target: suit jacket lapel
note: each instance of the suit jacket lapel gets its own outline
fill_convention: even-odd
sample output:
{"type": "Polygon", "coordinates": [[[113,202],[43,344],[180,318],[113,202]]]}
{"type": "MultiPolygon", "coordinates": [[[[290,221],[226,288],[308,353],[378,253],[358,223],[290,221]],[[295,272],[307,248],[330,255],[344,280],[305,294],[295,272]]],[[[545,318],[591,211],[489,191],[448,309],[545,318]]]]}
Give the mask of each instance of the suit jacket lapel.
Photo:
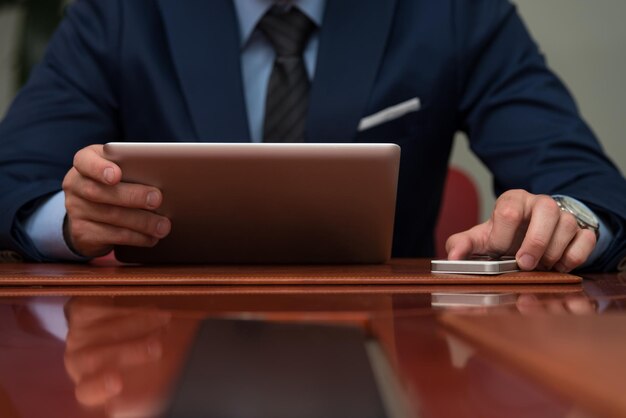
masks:
{"type": "Polygon", "coordinates": [[[249,130],[242,83],[240,57],[240,42],[236,15],[232,0],[159,0],[171,52],[179,78],[199,140],[206,141],[238,142],[249,140],[249,130]]]}
{"type": "Polygon", "coordinates": [[[320,36],[320,41],[315,76],[310,97],[307,136],[311,142],[347,141],[355,137],[360,119],[363,115],[382,58],[394,13],[396,0],[329,0],[326,4],[326,8],[320,36]]]}

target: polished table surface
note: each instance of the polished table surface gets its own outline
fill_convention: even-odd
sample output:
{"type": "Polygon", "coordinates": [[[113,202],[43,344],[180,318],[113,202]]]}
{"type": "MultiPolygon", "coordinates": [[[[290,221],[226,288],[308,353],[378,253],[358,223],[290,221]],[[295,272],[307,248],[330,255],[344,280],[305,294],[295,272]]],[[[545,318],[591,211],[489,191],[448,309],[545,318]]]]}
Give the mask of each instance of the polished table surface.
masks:
{"type": "MultiPolygon", "coordinates": [[[[494,283],[472,284],[407,283],[361,284],[356,280],[333,285],[329,281],[274,284],[213,284],[125,285],[105,280],[84,285],[46,285],[41,283],[7,284],[0,287],[0,417],[161,417],[167,411],[198,329],[207,318],[287,324],[345,326],[361,330],[369,343],[367,350],[388,417],[561,417],[626,416],[626,405],[620,394],[626,391],[626,273],[584,275],[583,283],[543,284],[494,283]]],[[[0,264],[0,275],[54,272],[57,277],[63,277],[63,269],[50,265],[0,264]]],[[[65,266],[68,277],[86,268],[96,276],[102,276],[103,266],[65,266]]],[[[181,267],[162,266],[161,271],[174,278],[181,267]]],[[[420,260],[416,265],[426,273],[428,261],[420,260]]],[[[125,275],[124,267],[116,267],[115,274],[106,276],[125,275]]],[[[336,275],[330,266],[328,276],[336,275]]],[[[349,416],[338,410],[336,416],[349,416]]]]}

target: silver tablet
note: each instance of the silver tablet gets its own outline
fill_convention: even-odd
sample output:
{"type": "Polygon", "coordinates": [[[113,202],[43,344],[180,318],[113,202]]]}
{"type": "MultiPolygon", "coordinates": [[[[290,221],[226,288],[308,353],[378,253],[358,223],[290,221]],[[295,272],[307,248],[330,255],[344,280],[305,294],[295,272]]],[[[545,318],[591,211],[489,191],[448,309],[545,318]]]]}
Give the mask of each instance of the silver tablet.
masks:
{"type": "Polygon", "coordinates": [[[220,143],[109,143],[104,146],[105,156],[121,166],[124,182],[153,185],[163,191],[163,203],[157,212],[172,219],[171,234],[153,248],[120,246],[116,248],[116,256],[120,261],[146,263],[380,263],[390,259],[392,242],[400,152],[396,144],[286,144],[220,143]]]}

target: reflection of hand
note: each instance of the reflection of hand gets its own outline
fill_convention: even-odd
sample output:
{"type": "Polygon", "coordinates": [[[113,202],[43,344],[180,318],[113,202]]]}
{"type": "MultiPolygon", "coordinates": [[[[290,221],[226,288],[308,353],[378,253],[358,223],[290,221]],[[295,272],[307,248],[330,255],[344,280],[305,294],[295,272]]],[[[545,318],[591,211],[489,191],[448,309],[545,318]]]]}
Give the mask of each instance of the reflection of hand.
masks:
{"type": "Polygon", "coordinates": [[[115,244],[139,246],[154,246],[162,238],[169,234],[171,226],[169,219],[151,212],[162,204],[162,194],[158,189],[144,185],[121,182],[122,172],[118,166],[103,157],[103,145],[93,145],[79,151],[74,158],[74,164],[65,177],[63,184],[66,199],[67,219],[64,228],[65,237],[71,247],[80,254],[91,257],[104,255],[110,252],[115,244]]]}
{"type": "Polygon", "coordinates": [[[163,349],[163,333],[171,319],[171,313],[147,308],[122,308],[114,306],[109,302],[96,301],[92,299],[73,299],[66,307],[69,329],[66,346],[65,363],[68,373],[75,384],[75,391],[78,402],[86,406],[102,406],[123,392],[123,370],[135,366],[157,362],[161,357],[163,349]]]}
{"type": "Polygon", "coordinates": [[[520,313],[523,315],[544,314],[571,314],[578,315],[597,314],[596,303],[583,294],[578,293],[574,295],[569,295],[558,298],[555,297],[540,299],[534,294],[524,294],[518,295],[516,299],[510,303],[509,302],[498,305],[467,306],[457,307],[449,307],[447,308],[464,314],[484,316],[502,313],[520,313]]]}
{"type": "Polygon", "coordinates": [[[552,314],[563,314],[586,315],[597,313],[593,302],[588,298],[582,295],[574,296],[568,296],[558,299],[539,300],[536,296],[529,294],[519,295],[516,306],[520,313],[529,315],[545,313],[552,314]]]}
{"type": "Polygon", "coordinates": [[[521,270],[532,270],[536,268],[548,270],[555,269],[563,272],[570,271],[584,263],[591,253],[596,243],[595,235],[592,231],[580,228],[573,215],[560,210],[555,201],[549,196],[531,194],[522,190],[512,190],[503,194],[498,198],[491,218],[485,223],[478,225],[467,231],[451,236],[446,244],[449,259],[463,259],[475,254],[498,255],[515,255],[521,270]]]}

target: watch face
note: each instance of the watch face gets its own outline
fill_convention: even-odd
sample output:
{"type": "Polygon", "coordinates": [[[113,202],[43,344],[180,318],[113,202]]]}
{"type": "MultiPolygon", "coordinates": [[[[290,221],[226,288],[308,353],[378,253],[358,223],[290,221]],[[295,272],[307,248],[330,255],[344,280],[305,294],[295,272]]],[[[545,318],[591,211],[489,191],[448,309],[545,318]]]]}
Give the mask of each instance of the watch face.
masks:
{"type": "Polygon", "coordinates": [[[593,229],[597,229],[599,225],[598,221],[595,215],[585,206],[579,202],[577,200],[565,197],[564,199],[562,196],[561,201],[579,220],[588,225],[593,229]]]}

